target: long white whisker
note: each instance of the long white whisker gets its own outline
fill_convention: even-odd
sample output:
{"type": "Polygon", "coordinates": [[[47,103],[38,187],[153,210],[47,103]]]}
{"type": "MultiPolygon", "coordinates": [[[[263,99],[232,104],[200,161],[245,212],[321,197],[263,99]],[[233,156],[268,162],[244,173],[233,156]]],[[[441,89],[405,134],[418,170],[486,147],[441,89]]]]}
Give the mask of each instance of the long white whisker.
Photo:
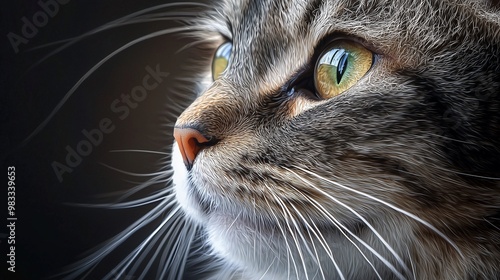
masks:
{"type": "Polygon", "coordinates": [[[412,270],[413,278],[415,280],[417,279],[417,277],[415,271],[416,271],[415,269],[415,265],[413,261],[412,256],[408,247],[407,245],[406,247],[412,270]]]}
{"type": "Polygon", "coordinates": [[[170,153],[157,151],[146,150],[134,149],[125,149],[121,150],[110,150],[109,152],[115,153],[124,152],[131,152],[129,153],[135,152],[137,153],[156,154],[168,156],[170,155],[170,153]]]}
{"type": "Polygon", "coordinates": [[[500,228],[494,225],[492,222],[485,218],[482,219],[497,230],[500,231],[500,228]]]}
{"type": "Polygon", "coordinates": [[[181,27],[164,30],[157,31],[141,37],[134,40],[122,46],[105,57],[96,64],[82,76],[79,80],[65,95],[51,112],[47,118],[40,124],[37,127],[25,140],[23,140],[21,145],[25,145],[30,139],[39,133],[62,107],[73,94],[80,86],[83,82],[106,62],[112,58],[119,53],[125,50],[134,45],[149,39],[169,34],[192,30],[194,27],[181,27]]]}
{"type": "Polygon", "coordinates": [[[276,256],[271,263],[260,278],[258,279],[261,280],[262,280],[268,272],[274,263],[276,259],[276,256]]]}
{"type": "MultiPolygon", "coordinates": [[[[164,230],[162,230],[162,232],[158,234],[158,237],[163,236],[163,237],[159,244],[157,244],[156,249],[153,255],[149,258],[149,262],[146,265],[138,279],[144,279],[147,273],[151,268],[158,256],[161,251],[166,247],[165,244],[168,240],[176,236],[174,235],[173,237],[171,233],[164,234],[164,230]]],[[[134,275],[132,274],[137,270],[139,265],[143,260],[141,259],[136,262],[134,266],[136,266],[130,269],[130,274],[134,275]]],[[[177,226],[176,225],[172,225],[168,227],[170,228],[169,232],[172,232],[177,233],[179,230],[177,226]]],[[[149,246],[154,246],[158,242],[154,241],[152,242],[151,242],[149,246]]]]}
{"type": "Polygon", "coordinates": [[[235,217],[233,221],[226,230],[226,232],[230,232],[229,231],[234,225],[237,220],[240,216],[242,212],[241,210],[236,217],[235,217]]]}
{"type": "MultiPolygon", "coordinates": [[[[173,248],[172,242],[177,245],[184,244],[183,252],[181,252],[183,257],[179,259],[178,255],[177,250],[164,250],[161,257],[159,261],[160,264],[170,264],[158,266],[157,271],[157,279],[169,279],[178,278],[182,275],[173,275],[176,269],[169,269],[179,267],[177,271],[184,271],[184,267],[191,251],[194,240],[197,233],[198,228],[196,224],[191,223],[184,218],[182,231],[178,234],[174,235],[169,234],[170,238],[166,248],[173,248]],[[168,277],[164,276],[168,273],[168,277]]],[[[196,249],[201,251],[201,248],[196,249]]]]}
{"type": "Polygon", "coordinates": [[[100,26],[85,33],[81,35],[75,37],[46,44],[31,49],[29,50],[33,50],[57,44],[65,43],[64,45],[58,48],[45,56],[36,63],[30,67],[30,69],[35,67],[47,59],[60,52],[70,46],[85,38],[113,28],[118,27],[122,24],[132,19],[156,10],[158,10],[175,6],[189,6],[189,5],[193,6],[208,7],[207,5],[201,3],[187,2],[179,2],[177,3],[171,3],[159,5],[148,8],[135,12],[112,21],[100,26]]]}
{"type": "MultiPolygon", "coordinates": [[[[319,258],[318,252],[314,243],[313,239],[311,235],[310,230],[311,229],[318,240],[323,247],[325,247],[326,246],[322,244],[322,241],[314,230],[309,224],[305,218],[295,206],[291,203],[290,204],[295,211],[299,216],[303,222],[307,227],[307,231],[312,244],[315,255],[319,268],[321,274],[323,279],[326,280],[325,275],[322,266],[321,261],[319,258]]],[[[337,266],[332,257],[332,261],[333,261],[336,268],[339,266],[337,266]]]]}
{"type": "Polygon", "coordinates": [[[160,171],[152,173],[135,173],[122,170],[103,163],[99,163],[102,165],[110,169],[126,175],[140,177],[144,177],[161,176],[165,176],[166,173],[173,172],[171,171],[160,171]]]}
{"type": "MultiPolygon", "coordinates": [[[[102,259],[137,231],[154,220],[160,215],[166,211],[170,211],[173,204],[173,195],[167,195],[171,192],[171,188],[166,188],[155,194],[139,200],[122,203],[115,203],[96,205],[81,205],[79,206],[96,207],[117,208],[138,207],[144,204],[148,204],[156,202],[161,202],[155,208],[142,217],[129,227],[106,242],[106,245],[102,247],[94,253],[76,263],[68,270],[59,274],[59,276],[64,275],[68,275],[63,279],[74,279],[75,277],[89,275],[102,259]]],[[[159,183],[164,181],[164,177],[168,177],[169,172],[167,172],[142,183],[147,186],[159,183]]]]}
{"type": "Polygon", "coordinates": [[[148,244],[151,239],[155,237],[156,233],[162,229],[165,224],[167,224],[174,215],[178,215],[178,211],[180,210],[180,206],[175,207],[170,213],[158,227],[133,251],[123,260],[116,266],[119,267],[123,267],[118,274],[119,275],[115,275],[111,274],[111,273],[104,277],[104,279],[109,279],[109,278],[114,276],[118,277],[118,278],[122,276],[125,272],[130,263],[134,261],[134,260],[142,250],[146,244],[148,244]]]}
{"type": "MultiPolygon", "coordinates": [[[[286,206],[284,201],[280,199],[283,209],[285,211],[292,222],[297,232],[297,233],[303,242],[306,249],[310,256],[314,258],[314,255],[312,251],[309,246],[308,247],[307,241],[303,235],[302,236],[301,230],[298,224],[290,211],[286,206]]],[[[289,203],[299,216],[301,216],[296,207],[291,203],[289,203]]],[[[279,198],[276,197],[275,199],[279,199],[279,198]]],[[[273,196],[275,196],[274,193],[273,196]]]]}
{"type": "Polygon", "coordinates": [[[167,233],[166,237],[169,237],[169,242],[165,248],[171,249],[168,251],[164,251],[160,261],[162,269],[159,268],[157,272],[157,279],[163,279],[166,272],[169,276],[165,279],[172,279],[180,277],[184,269],[185,261],[187,259],[189,252],[196,230],[191,224],[183,220],[179,226],[175,231],[167,233]],[[182,258],[177,257],[181,254],[182,258]]]}
{"type": "MultiPolygon", "coordinates": [[[[152,264],[161,250],[164,248],[164,245],[168,238],[172,238],[172,233],[178,232],[180,230],[178,225],[182,219],[176,219],[167,227],[162,227],[160,226],[156,228],[160,230],[156,234],[148,243],[146,248],[142,250],[141,254],[134,263],[134,265],[128,270],[128,274],[133,275],[148,256],[150,251],[152,250],[154,246],[157,248],[142,271],[142,274],[146,274],[149,270],[152,264]],[[161,240],[159,244],[157,244],[161,237],[161,240]],[[167,234],[164,233],[167,232],[167,234]]],[[[124,267],[128,268],[129,264],[124,267]]]]}
{"type": "MultiPolygon", "coordinates": [[[[288,239],[279,219],[276,215],[272,209],[273,209],[270,204],[266,197],[264,197],[265,201],[269,208],[271,213],[274,217],[276,221],[276,223],[281,232],[285,242],[287,251],[287,258],[289,259],[291,258],[292,263],[294,267],[297,277],[299,275],[297,266],[291,250],[291,248],[288,242],[288,239]]],[[[290,277],[289,272],[290,274],[290,269],[288,269],[288,278],[287,276],[288,280],[290,277]]],[[[289,261],[288,259],[288,263],[289,265],[289,261]]]]}
{"type": "MultiPolygon", "coordinates": [[[[353,233],[339,221],[330,213],[317,201],[311,197],[307,196],[298,190],[294,186],[293,188],[296,192],[300,194],[307,200],[321,213],[331,222],[344,236],[359,252],[362,256],[372,268],[375,273],[379,279],[382,279],[380,275],[372,263],[361,250],[355,242],[352,239],[348,237],[344,231],[346,231],[352,236],[358,239],[365,247],[369,248],[369,250],[374,251],[374,249],[363,241],[357,236],[353,233]]],[[[340,275],[341,273],[333,258],[333,254],[328,246],[322,244],[324,248],[329,254],[329,255],[337,269],[340,275]]],[[[392,271],[397,271],[386,259],[382,257],[377,253],[380,259],[385,263],[390,265],[392,271]]],[[[314,225],[316,230],[312,232],[316,232],[320,235],[322,240],[326,245],[326,241],[321,233],[318,228],[314,225]]],[[[304,181],[308,181],[299,175],[292,171],[296,176],[300,178],[304,181]]],[[[317,235],[318,240],[321,241],[317,235]]]]}
{"type": "Polygon", "coordinates": [[[106,256],[117,247],[128,239],[132,235],[140,229],[154,220],[164,213],[168,209],[170,209],[178,203],[173,200],[174,196],[169,196],[146,214],[140,218],[121,232],[106,242],[106,245],[87,257],[81,260],[70,267],[68,271],[54,276],[59,276],[64,274],[68,274],[63,279],[75,279],[85,271],[89,268],[87,267],[96,265],[106,256]]]}
{"type": "Polygon", "coordinates": [[[300,167],[297,166],[295,167],[322,180],[330,183],[339,187],[350,191],[366,197],[385,205],[390,208],[419,222],[427,227],[443,238],[446,241],[459,253],[462,258],[466,258],[465,257],[457,245],[448,237],[428,222],[411,213],[396,206],[371,195],[362,192],[343,185],[339,183],[330,180],[300,167]]]}
{"type": "MultiPolygon", "coordinates": [[[[291,221],[295,224],[294,218],[293,218],[284,204],[284,202],[278,197],[273,193],[272,194],[274,198],[278,203],[282,209],[283,214],[288,230],[294,241],[298,253],[303,267],[306,280],[310,280],[308,275],[304,257],[298,240],[288,220],[289,216],[291,221]]],[[[297,229],[298,233],[300,233],[299,229],[297,229]]],[[[310,251],[309,249],[309,253],[311,253],[310,251]]],[[[298,279],[299,275],[297,275],[298,279]]]]}
{"type": "Polygon", "coordinates": [[[93,208],[123,209],[128,208],[134,208],[160,201],[162,200],[172,192],[172,188],[165,188],[158,191],[148,196],[139,199],[123,202],[126,198],[136,193],[145,188],[152,186],[152,185],[162,183],[167,184],[172,180],[165,176],[170,174],[164,174],[153,178],[147,181],[142,183],[130,190],[125,194],[118,198],[115,202],[111,203],[94,204],[82,203],[66,203],[67,205],[80,207],[93,208]]]}
{"type": "Polygon", "coordinates": [[[187,44],[182,47],[178,50],[177,49],[176,53],[179,53],[185,50],[200,44],[202,43],[209,42],[213,41],[213,39],[207,38],[201,38],[197,40],[187,44]]]}
{"type": "Polygon", "coordinates": [[[191,17],[199,13],[194,13],[190,15],[186,14],[183,16],[167,16],[154,18],[152,17],[137,18],[123,22],[118,22],[104,26],[100,28],[75,37],[64,39],[34,47],[27,50],[28,51],[32,51],[43,48],[49,47],[54,45],[63,44],[63,45],[46,55],[29,67],[28,71],[36,67],[48,59],[68,48],[73,45],[87,38],[102,32],[107,31],[111,29],[124,27],[128,25],[142,24],[163,21],[168,21],[185,20],[189,17],[191,17]]]}
{"type": "Polygon", "coordinates": [[[134,208],[154,203],[160,201],[164,200],[172,191],[171,189],[164,189],[150,195],[146,197],[130,201],[122,202],[107,203],[99,204],[94,204],[72,203],[66,203],[67,205],[80,207],[93,208],[121,209],[134,208]]]}
{"type": "MultiPolygon", "coordinates": [[[[291,170],[284,168],[286,169],[307,184],[317,190],[330,199],[347,209],[356,216],[364,222],[377,237],[384,245],[393,255],[398,261],[403,268],[409,273],[409,270],[406,265],[399,256],[385,240],[375,229],[368,221],[353,209],[319,188],[315,186],[309,181],[304,178],[291,170]]],[[[330,215],[332,219],[334,219],[338,225],[347,231],[380,259],[388,267],[397,275],[399,279],[406,279],[400,272],[395,269],[393,265],[384,258],[370,246],[363,241],[353,233],[346,227],[341,223],[337,221],[334,217],[330,215]]],[[[323,208],[326,214],[326,209],[323,208]]]]}
{"type": "MultiPolygon", "coordinates": [[[[140,184],[129,190],[124,194],[119,197],[118,198],[115,203],[116,204],[141,191],[153,185],[153,184],[157,184],[162,183],[166,185],[170,183],[171,183],[172,178],[171,180],[170,174],[171,176],[173,172],[172,170],[166,170],[168,171],[164,171],[164,173],[152,178],[147,181],[140,184]]],[[[162,190],[161,189],[160,193],[168,193],[172,191],[172,189],[170,188],[166,188],[162,190]]]]}
{"type": "MultiPolygon", "coordinates": [[[[180,271],[184,271],[186,265],[186,261],[188,257],[189,251],[190,248],[196,233],[196,227],[193,227],[190,223],[190,234],[188,234],[182,235],[182,239],[181,241],[185,244],[187,249],[184,254],[183,258],[176,258],[178,264],[180,265],[176,265],[173,267],[178,267],[180,271]],[[183,240],[185,239],[186,241],[183,240]]],[[[177,279],[177,280],[181,280],[182,278],[182,274],[178,274],[177,279]]],[[[162,274],[159,279],[164,279],[162,274]]],[[[163,270],[166,271],[166,268],[163,270]]]]}
{"type": "MultiPolygon", "coordinates": [[[[335,218],[318,202],[312,198],[306,197],[312,204],[320,213],[324,214],[329,220],[342,234],[357,250],[367,262],[371,267],[376,274],[379,279],[383,279],[382,278],[371,261],[369,260],[356,243],[349,237],[346,235],[345,231],[355,238],[364,246],[372,252],[382,261],[394,272],[397,271],[388,261],[375,251],[372,247],[367,244],[351,231],[339,221],[335,218]]],[[[319,232],[317,228],[315,229],[319,232]]]]}

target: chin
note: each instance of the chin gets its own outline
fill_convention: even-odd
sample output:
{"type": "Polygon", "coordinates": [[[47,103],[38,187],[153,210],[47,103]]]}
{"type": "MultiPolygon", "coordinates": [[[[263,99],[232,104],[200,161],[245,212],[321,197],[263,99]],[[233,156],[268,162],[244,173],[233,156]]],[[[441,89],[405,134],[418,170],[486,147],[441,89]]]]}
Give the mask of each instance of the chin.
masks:
{"type": "MultiPolygon", "coordinates": [[[[271,279],[275,280],[308,279],[341,279],[333,262],[328,252],[324,250],[319,242],[305,244],[298,236],[283,235],[279,227],[271,224],[266,227],[255,228],[252,224],[247,222],[243,219],[234,218],[224,214],[212,213],[205,227],[207,234],[207,241],[216,255],[225,261],[228,266],[242,271],[245,279],[271,279]]],[[[355,263],[364,263],[358,259],[352,259],[351,256],[356,255],[344,240],[335,234],[326,234],[322,235],[331,248],[332,257],[336,260],[336,264],[344,269],[355,263]]],[[[349,276],[357,277],[370,274],[370,267],[363,265],[357,265],[357,272],[349,276]]],[[[370,278],[357,278],[361,279],[372,279],[370,278]]]]}
{"type": "Polygon", "coordinates": [[[190,186],[191,184],[189,179],[188,172],[183,162],[181,154],[177,145],[173,145],[172,156],[173,182],[173,186],[177,202],[179,203],[182,209],[186,215],[188,219],[192,220],[192,222],[203,225],[207,219],[207,215],[203,212],[200,204],[196,202],[192,192],[190,192],[191,187],[190,186]]]}

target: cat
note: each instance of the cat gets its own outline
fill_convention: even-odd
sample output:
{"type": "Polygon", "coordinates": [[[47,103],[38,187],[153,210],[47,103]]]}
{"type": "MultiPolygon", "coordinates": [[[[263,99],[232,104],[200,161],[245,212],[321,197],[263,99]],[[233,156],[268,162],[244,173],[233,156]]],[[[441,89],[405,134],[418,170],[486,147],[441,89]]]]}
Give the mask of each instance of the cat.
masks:
{"type": "MultiPolygon", "coordinates": [[[[189,22],[193,29],[190,34],[200,39],[194,47],[214,58],[200,69],[197,97],[178,118],[173,131],[175,142],[172,146],[172,184],[168,186],[164,201],[128,231],[167,208],[165,222],[138,248],[137,255],[152,239],[167,236],[157,278],[180,279],[500,279],[500,13],[498,1],[466,0],[393,1],[383,0],[352,1],[348,0],[223,0],[207,6],[203,15],[189,22]]],[[[71,270],[80,273],[90,263],[96,263],[127,236],[125,231],[96,253],[71,270]]],[[[120,264],[116,277],[120,279],[134,273],[129,271],[135,255],[120,264]]]]}

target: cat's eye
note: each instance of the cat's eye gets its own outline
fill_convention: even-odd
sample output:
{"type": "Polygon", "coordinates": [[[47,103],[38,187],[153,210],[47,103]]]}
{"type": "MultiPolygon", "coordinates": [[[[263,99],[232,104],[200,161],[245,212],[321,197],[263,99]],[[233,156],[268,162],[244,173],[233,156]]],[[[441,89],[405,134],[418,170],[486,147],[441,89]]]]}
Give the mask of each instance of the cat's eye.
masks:
{"type": "Polygon", "coordinates": [[[339,40],[331,43],[319,57],[315,67],[314,76],[314,80],[317,93],[321,98],[326,99],[331,98],[340,94],[348,89],[358,82],[370,69],[373,63],[373,53],[358,43],[343,40],[339,40]]]}
{"type": "Polygon", "coordinates": [[[231,54],[232,50],[232,43],[228,42],[226,42],[219,46],[215,53],[212,64],[212,76],[214,80],[218,79],[223,71],[227,68],[231,54]]]}

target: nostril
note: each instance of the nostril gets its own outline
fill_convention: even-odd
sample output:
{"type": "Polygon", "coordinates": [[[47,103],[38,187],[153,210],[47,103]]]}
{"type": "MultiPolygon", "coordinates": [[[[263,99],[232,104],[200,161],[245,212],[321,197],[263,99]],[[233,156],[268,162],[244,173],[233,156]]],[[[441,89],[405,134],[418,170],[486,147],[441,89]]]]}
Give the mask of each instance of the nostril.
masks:
{"type": "Polygon", "coordinates": [[[176,141],[180,149],[183,159],[184,163],[189,171],[190,170],[196,157],[199,152],[204,146],[210,142],[210,139],[208,139],[199,131],[193,128],[179,128],[175,127],[173,133],[176,141]]]}

